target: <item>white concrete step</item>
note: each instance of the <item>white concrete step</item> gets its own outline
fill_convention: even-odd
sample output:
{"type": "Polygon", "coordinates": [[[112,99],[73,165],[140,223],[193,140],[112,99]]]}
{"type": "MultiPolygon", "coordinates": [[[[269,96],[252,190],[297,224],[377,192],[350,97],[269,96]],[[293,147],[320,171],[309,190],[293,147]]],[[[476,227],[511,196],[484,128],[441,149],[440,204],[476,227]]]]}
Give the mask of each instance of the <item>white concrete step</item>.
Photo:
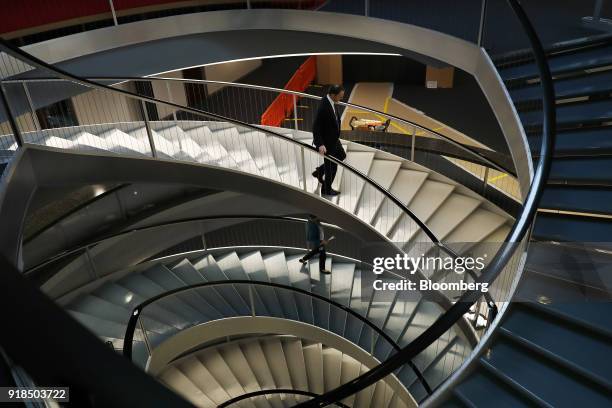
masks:
{"type": "MultiPolygon", "coordinates": [[[[357,212],[358,217],[368,223],[372,222],[381,205],[385,198],[384,194],[370,184],[365,184],[360,199],[357,212]]],[[[385,189],[389,189],[400,170],[401,165],[401,161],[384,160],[374,159],[367,175],[385,189]]]]}
{"type": "MultiPolygon", "coordinates": [[[[408,205],[413,199],[417,192],[428,177],[428,173],[419,171],[401,169],[397,174],[391,185],[390,192],[405,205],[408,205]]],[[[375,228],[384,235],[388,235],[392,230],[396,222],[403,213],[399,207],[388,198],[385,198],[380,206],[374,222],[375,228]]]]}

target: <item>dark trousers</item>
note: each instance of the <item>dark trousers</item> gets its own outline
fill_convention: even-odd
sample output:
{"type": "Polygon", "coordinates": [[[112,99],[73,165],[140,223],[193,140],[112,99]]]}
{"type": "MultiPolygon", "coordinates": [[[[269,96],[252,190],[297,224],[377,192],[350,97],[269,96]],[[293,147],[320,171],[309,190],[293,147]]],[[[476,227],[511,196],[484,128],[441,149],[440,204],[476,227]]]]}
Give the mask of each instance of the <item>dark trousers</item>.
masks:
{"type": "Polygon", "coordinates": [[[318,254],[319,256],[319,270],[322,271],[325,269],[326,255],[325,247],[323,244],[315,243],[309,243],[309,248],[313,248],[302,258],[305,262],[318,254]]]}
{"type": "MultiPolygon", "coordinates": [[[[337,170],[338,165],[334,162],[330,160],[325,159],[323,164],[317,167],[316,172],[323,176],[324,180],[321,192],[325,194],[331,192],[333,182],[335,178],[337,170]]],[[[330,155],[342,161],[346,158],[346,154],[340,142],[337,140],[337,144],[332,152],[327,151],[330,155]]]]}
{"type": "Polygon", "coordinates": [[[315,170],[324,177],[323,185],[321,189],[322,193],[328,193],[332,190],[332,185],[336,175],[338,166],[336,163],[329,160],[324,160],[324,163],[315,170]]]}

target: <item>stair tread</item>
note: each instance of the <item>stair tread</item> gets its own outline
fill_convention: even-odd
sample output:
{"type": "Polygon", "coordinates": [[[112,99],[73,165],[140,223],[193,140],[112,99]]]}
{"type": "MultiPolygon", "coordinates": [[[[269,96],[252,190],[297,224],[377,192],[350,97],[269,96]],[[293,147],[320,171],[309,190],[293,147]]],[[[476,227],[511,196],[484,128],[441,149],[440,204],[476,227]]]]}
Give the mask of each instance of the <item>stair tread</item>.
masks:
{"type": "MultiPolygon", "coordinates": [[[[588,69],[589,68],[612,64],[612,54],[609,47],[598,47],[574,53],[555,56],[549,59],[550,70],[553,74],[557,73],[588,69]]],[[[500,70],[500,75],[504,81],[532,78],[538,76],[538,70],[536,64],[532,63],[507,68],[500,70]]]]}
{"type": "Polygon", "coordinates": [[[588,400],[591,406],[607,406],[611,400],[603,394],[569,373],[558,366],[536,358],[532,355],[524,352],[518,347],[505,340],[498,339],[485,361],[493,366],[511,380],[539,398],[554,406],[573,406],[581,404],[588,400]]]}
{"type": "MultiPolygon", "coordinates": [[[[581,102],[569,104],[558,105],[556,108],[557,125],[567,125],[606,121],[612,119],[612,100],[609,99],[592,102],[581,102]]],[[[542,125],[543,115],[541,110],[518,113],[523,126],[528,128],[542,125]]]]}
{"type": "MultiPolygon", "coordinates": [[[[574,97],[604,92],[612,90],[612,71],[607,72],[591,74],[574,78],[554,81],[555,97],[558,99],[574,97]]],[[[518,89],[514,89],[509,91],[512,99],[515,103],[519,103],[528,101],[541,99],[542,95],[540,85],[534,85],[518,89]]]]}

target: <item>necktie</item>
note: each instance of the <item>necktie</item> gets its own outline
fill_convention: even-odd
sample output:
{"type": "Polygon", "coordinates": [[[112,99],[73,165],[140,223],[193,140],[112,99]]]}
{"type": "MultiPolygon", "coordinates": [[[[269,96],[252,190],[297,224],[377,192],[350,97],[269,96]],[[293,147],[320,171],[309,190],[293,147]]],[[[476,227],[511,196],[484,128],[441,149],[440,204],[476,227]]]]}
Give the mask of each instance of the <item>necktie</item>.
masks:
{"type": "Polygon", "coordinates": [[[335,103],[334,103],[330,101],[334,114],[336,123],[338,126],[339,119],[338,114],[337,112],[335,103]]]}

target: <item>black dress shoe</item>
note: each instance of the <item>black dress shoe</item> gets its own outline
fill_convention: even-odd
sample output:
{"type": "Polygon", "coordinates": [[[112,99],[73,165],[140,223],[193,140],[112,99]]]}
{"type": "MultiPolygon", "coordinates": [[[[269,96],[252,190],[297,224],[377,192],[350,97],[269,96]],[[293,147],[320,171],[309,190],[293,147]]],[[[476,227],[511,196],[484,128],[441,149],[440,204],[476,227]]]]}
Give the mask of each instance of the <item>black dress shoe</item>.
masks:
{"type": "Polygon", "coordinates": [[[332,189],[328,191],[326,190],[322,190],[321,194],[323,195],[332,196],[336,196],[340,194],[340,192],[336,190],[332,189]]]}
{"type": "Polygon", "coordinates": [[[316,178],[320,184],[323,184],[323,175],[321,174],[316,170],[312,173],[312,176],[316,178]]]}

